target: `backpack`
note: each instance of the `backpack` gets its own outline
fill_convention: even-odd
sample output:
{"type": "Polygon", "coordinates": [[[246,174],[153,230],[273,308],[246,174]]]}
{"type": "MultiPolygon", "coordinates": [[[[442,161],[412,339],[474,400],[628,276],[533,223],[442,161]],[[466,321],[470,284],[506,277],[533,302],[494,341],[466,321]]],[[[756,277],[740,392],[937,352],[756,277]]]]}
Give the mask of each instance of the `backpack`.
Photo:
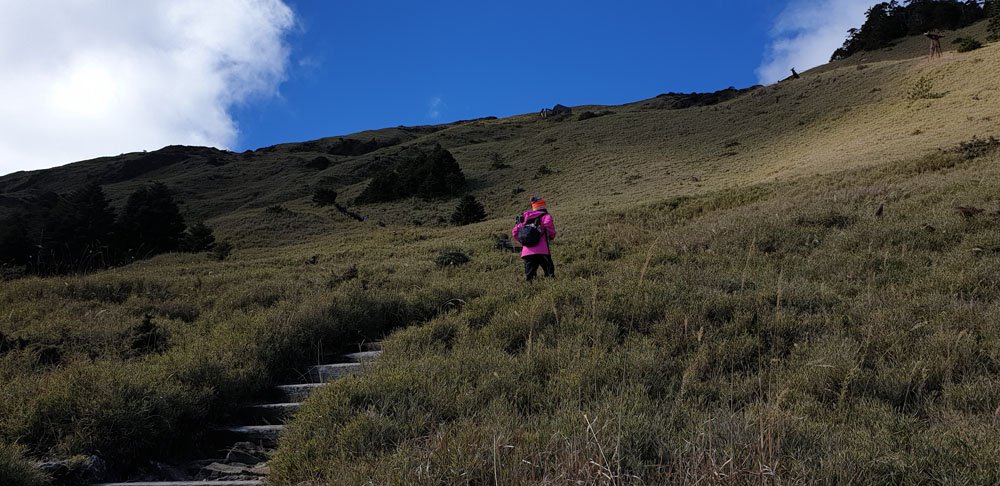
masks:
{"type": "Polygon", "coordinates": [[[541,227],[541,221],[542,215],[525,222],[519,230],[517,234],[517,240],[526,247],[534,247],[540,243],[544,235],[544,233],[541,227]]]}

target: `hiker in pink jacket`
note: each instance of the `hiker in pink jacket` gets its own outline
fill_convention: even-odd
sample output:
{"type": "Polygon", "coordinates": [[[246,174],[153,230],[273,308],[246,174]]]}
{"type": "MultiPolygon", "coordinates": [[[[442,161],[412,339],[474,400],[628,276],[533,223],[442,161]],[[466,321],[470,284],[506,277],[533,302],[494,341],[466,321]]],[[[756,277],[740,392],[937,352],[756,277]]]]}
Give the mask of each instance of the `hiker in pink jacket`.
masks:
{"type": "Polygon", "coordinates": [[[542,267],[545,277],[554,277],[555,270],[548,243],[556,237],[556,230],[552,216],[548,213],[545,200],[536,196],[531,198],[531,210],[526,212],[517,218],[517,223],[512,230],[512,235],[515,240],[521,242],[523,246],[521,255],[525,265],[525,276],[527,281],[533,281],[539,267],[542,267]]]}

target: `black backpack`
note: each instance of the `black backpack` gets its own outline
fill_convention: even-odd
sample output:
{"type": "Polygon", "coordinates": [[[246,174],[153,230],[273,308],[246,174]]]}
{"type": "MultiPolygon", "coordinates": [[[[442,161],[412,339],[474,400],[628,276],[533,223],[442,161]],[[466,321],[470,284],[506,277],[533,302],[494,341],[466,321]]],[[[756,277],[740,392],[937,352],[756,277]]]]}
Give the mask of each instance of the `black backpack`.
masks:
{"type": "Polygon", "coordinates": [[[544,235],[543,229],[541,227],[541,221],[542,215],[525,222],[519,230],[517,234],[517,239],[524,247],[534,247],[540,243],[544,235]]]}

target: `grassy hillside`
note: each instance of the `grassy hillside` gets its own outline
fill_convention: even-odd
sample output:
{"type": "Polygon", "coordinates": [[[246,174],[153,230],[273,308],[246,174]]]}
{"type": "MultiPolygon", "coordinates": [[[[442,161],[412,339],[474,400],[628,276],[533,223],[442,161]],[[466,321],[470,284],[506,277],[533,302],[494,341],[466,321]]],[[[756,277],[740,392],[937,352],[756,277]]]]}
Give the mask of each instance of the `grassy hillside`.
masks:
{"type": "MultiPolygon", "coordinates": [[[[919,57],[922,39],[907,39],[888,51],[840,61],[711,106],[671,109],[668,97],[619,106],[578,107],[572,117],[544,120],[533,114],[428,127],[400,127],[234,154],[195,147],[100,159],[0,178],[0,209],[37,210],[50,192],[65,193],[86,179],[101,181],[116,202],[148,180],[162,180],[177,191],[190,219],[205,219],[238,248],[227,262],[176,253],[92,275],[3,281],[0,295],[0,432],[3,442],[24,444],[32,457],[98,454],[124,469],[189,445],[191,425],[218,418],[226,404],[262,390],[317,353],[414,325],[389,337],[383,360],[372,373],[335,383],[308,400],[271,465],[277,485],[317,479],[333,483],[636,482],[936,482],[996,483],[1000,339],[995,324],[1000,316],[1000,153],[985,137],[1000,135],[1000,44],[932,61],[919,57]],[[457,201],[411,201],[350,207],[372,219],[363,224],[309,203],[312,184],[331,177],[345,202],[361,193],[370,174],[408,148],[439,144],[452,151],[492,219],[462,229],[442,225],[457,201]],[[561,234],[554,251],[559,279],[525,286],[517,256],[492,249],[531,193],[549,198],[561,234]],[[433,259],[443,248],[465,251],[473,260],[461,267],[438,267],[433,259]],[[965,219],[955,206],[981,207],[985,212],[965,219]],[[580,121],[581,111],[612,112],[580,121]]],[[[20,447],[0,447],[0,469],[19,460],[20,447]]]]}

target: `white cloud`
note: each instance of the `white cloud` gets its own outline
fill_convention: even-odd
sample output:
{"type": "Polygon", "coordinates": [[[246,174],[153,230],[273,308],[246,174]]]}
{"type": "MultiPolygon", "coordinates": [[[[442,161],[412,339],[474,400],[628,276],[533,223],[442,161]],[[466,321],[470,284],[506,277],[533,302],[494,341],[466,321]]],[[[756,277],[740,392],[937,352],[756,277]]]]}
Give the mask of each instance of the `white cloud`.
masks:
{"type": "Polygon", "coordinates": [[[757,70],[758,80],[765,85],[785,78],[790,75],[790,69],[794,67],[800,72],[828,62],[834,51],[842,45],[850,28],[859,28],[864,21],[867,10],[878,2],[874,0],[793,0],[778,17],[771,33],[772,40],[766,51],[762,65],[757,70]]]}
{"type": "Polygon", "coordinates": [[[191,144],[231,148],[239,130],[228,112],[231,107],[257,96],[273,96],[284,77],[289,52],[283,37],[294,24],[294,12],[280,0],[0,0],[0,174],[55,166],[82,159],[161,147],[170,144],[191,144]]]}
{"type": "Polygon", "coordinates": [[[442,108],[444,107],[444,103],[441,97],[434,96],[429,102],[428,105],[428,112],[427,116],[432,119],[436,119],[440,117],[442,112],[442,108]]]}

